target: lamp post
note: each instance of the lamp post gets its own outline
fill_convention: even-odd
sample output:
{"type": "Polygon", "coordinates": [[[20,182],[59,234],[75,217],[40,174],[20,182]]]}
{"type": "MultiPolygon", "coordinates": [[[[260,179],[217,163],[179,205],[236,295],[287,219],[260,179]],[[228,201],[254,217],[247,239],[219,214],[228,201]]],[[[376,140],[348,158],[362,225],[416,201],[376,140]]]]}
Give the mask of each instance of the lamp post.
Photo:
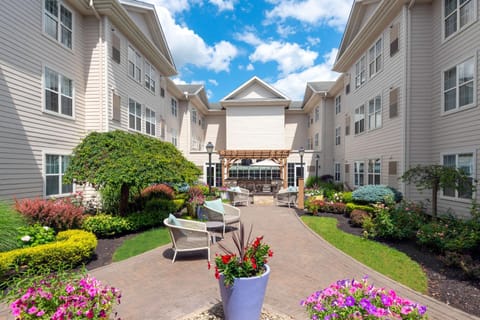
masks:
{"type": "Polygon", "coordinates": [[[317,153],[316,158],[316,169],[315,173],[316,179],[316,183],[318,183],[318,168],[319,156],[317,153]]]}
{"type": "Polygon", "coordinates": [[[209,194],[211,194],[212,178],[213,178],[212,169],[212,165],[211,158],[214,147],[214,145],[210,142],[208,142],[207,146],[206,144],[206,149],[209,157],[209,161],[207,173],[207,182],[209,186],[209,194]],[[209,175],[210,172],[210,177],[209,175]]]}
{"type": "Polygon", "coordinates": [[[300,159],[301,165],[301,178],[304,178],[303,160],[303,158],[305,151],[304,147],[300,147],[299,150],[300,159]]]}

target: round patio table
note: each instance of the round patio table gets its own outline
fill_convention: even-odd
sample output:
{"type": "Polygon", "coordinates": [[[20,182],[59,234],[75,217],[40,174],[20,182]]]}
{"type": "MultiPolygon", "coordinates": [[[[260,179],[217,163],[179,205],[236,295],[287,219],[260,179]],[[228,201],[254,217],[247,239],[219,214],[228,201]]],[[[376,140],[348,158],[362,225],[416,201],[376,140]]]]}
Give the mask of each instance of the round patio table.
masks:
{"type": "Polygon", "coordinates": [[[215,233],[218,233],[218,229],[221,228],[223,228],[224,224],[223,222],[217,221],[207,221],[205,222],[207,229],[207,231],[210,231],[210,234],[212,238],[212,243],[216,243],[216,237],[215,233]]]}

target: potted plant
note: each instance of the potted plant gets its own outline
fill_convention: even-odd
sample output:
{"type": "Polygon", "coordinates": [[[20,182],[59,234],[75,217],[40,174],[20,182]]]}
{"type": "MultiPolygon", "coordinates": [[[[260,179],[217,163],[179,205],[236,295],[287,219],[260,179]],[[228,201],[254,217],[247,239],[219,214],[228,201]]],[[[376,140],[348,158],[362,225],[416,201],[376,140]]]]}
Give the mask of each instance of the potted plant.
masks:
{"type": "Polygon", "coordinates": [[[187,207],[188,212],[190,216],[194,217],[196,214],[198,219],[202,220],[201,206],[204,202],[205,198],[204,194],[201,188],[197,186],[194,186],[189,189],[188,195],[189,193],[189,203],[187,207]]]}
{"type": "Polygon", "coordinates": [[[267,263],[268,258],[274,256],[268,245],[262,242],[263,235],[250,242],[252,230],[251,227],[247,238],[246,236],[242,222],[238,231],[233,234],[233,240],[236,252],[231,251],[220,243],[219,244],[225,254],[217,254],[215,258],[215,277],[219,280],[219,284],[225,319],[229,320],[258,319],[259,320],[270,272],[270,269],[267,263]]]}

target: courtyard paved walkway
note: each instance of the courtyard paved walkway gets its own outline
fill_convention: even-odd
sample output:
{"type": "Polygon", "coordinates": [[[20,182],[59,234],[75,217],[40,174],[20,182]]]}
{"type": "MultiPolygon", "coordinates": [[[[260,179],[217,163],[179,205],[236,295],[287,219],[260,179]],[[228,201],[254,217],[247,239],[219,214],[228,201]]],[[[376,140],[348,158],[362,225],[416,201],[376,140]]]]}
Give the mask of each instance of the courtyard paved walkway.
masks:
{"type": "MultiPolygon", "coordinates": [[[[272,269],[265,299],[265,308],[289,316],[295,319],[307,319],[306,314],[298,302],[317,290],[324,288],[336,280],[355,277],[359,279],[367,274],[374,285],[394,289],[402,296],[426,305],[431,319],[479,319],[429,297],[411,290],[361,264],[336,249],[308,229],[297,216],[295,210],[283,207],[258,206],[241,207],[242,219],[247,227],[253,223],[253,236],[264,235],[264,239],[271,247],[275,254],[269,263],[272,269]]],[[[181,254],[175,264],[171,263],[172,252],[167,245],[126,260],[93,270],[92,274],[101,280],[121,289],[123,294],[122,303],[116,308],[123,320],[141,320],[180,319],[199,310],[203,310],[220,302],[218,284],[213,270],[207,270],[206,252],[195,255],[181,254]]],[[[215,254],[222,252],[217,245],[212,245],[212,261],[215,254]]],[[[231,231],[223,242],[227,245],[231,245],[231,231]]]]}

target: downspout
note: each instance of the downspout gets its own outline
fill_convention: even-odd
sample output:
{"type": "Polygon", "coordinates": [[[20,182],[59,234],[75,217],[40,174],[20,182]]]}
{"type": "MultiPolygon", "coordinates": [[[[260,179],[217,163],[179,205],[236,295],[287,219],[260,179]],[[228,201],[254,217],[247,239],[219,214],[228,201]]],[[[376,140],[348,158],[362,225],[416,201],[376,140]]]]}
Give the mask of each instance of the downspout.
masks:
{"type": "Polygon", "coordinates": [[[109,108],[109,97],[108,74],[108,63],[109,65],[108,58],[108,44],[106,40],[108,36],[108,30],[107,26],[108,24],[108,20],[107,16],[103,16],[103,29],[104,33],[103,38],[103,46],[102,50],[103,54],[103,58],[102,60],[104,65],[103,68],[104,75],[103,78],[104,98],[105,98],[104,104],[105,110],[105,131],[109,133],[109,114],[108,116],[109,108]]]}

